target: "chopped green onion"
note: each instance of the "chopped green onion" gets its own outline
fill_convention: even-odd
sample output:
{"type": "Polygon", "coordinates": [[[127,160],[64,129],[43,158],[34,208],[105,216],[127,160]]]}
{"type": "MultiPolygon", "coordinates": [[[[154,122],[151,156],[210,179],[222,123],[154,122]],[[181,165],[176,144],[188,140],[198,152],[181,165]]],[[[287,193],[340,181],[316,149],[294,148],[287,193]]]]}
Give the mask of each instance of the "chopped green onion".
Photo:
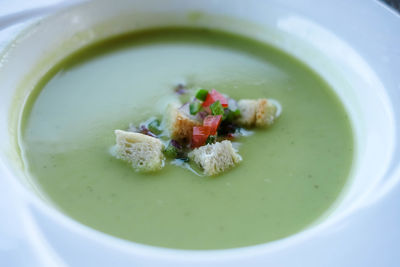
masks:
{"type": "Polygon", "coordinates": [[[241,114],[240,110],[238,109],[234,110],[236,111],[232,111],[232,113],[235,117],[239,117],[241,114]]]}
{"type": "Polygon", "coordinates": [[[165,156],[169,158],[176,158],[178,154],[178,151],[176,147],[170,144],[169,144],[165,150],[164,151],[165,156]]]}
{"type": "Polygon", "coordinates": [[[233,112],[233,110],[229,110],[229,111],[226,115],[225,113],[225,118],[223,118],[229,121],[233,121],[239,117],[240,115],[240,110],[238,109],[234,110],[233,112]]]}
{"type": "Polygon", "coordinates": [[[208,94],[208,91],[204,89],[199,89],[201,90],[197,90],[199,91],[197,92],[195,97],[201,101],[205,101],[206,98],[208,94]]]}
{"type": "Polygon", "coordinates": [[[200,102],[196,101],[195,102],[191,102],[189,107],[190,111],[191,116],[192,115],[196,115],[200,110],[202,106],[200,102]]]}
{"type": "Polygon", "coordinates": [[[148,124],[148,129],[153,133],[157,135],[161,133],[163,131],[159,128],[160,126],[160,121],[157,119],[156,119],[152,121],[148,124]]]}
{"type": "Polygon", "coordinates": [[[210,105],[210,110],[211,108],[212,115],[224,115],[224,109],[219,100],[217,100],[217,101],[210,105]]]}
{"type": "Polygon", "coordinates": [[[230,110],[229,109],[225,109],[224,112],[224,114],[222,116],[222,120],[224,121],[228,119],[229,118],[230,110]]]}
{"type": "Polygon", "coordinates": [[[208,136],[208,137],[206,141],[206,144],[212,144],[216,142],[217,136],[215,135],[212,135],[208,136]]]}

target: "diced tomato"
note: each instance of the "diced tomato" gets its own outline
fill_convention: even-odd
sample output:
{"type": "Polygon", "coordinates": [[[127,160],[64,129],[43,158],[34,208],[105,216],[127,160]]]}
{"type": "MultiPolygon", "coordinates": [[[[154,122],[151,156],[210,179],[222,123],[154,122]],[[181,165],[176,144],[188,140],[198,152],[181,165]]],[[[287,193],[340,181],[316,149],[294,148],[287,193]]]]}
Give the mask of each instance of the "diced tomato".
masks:
{"type": "Polygon", "coordinates": [[[228,106],[228,101],[224,96],[214,89],[212,89],[211,92],[208,93],[206,98],[202,105],[205,107],[207,107],[209,106],[218,100],[220,101],[221,105],[225,108],[229,107],[228,106]]]}
{"type": "Polygon", "coordinates": [[[210,134],[210,127],[206,126],[197,126],[193,127],[192,146],[194,148],[199,147],[205,144],[207,139],[210,134]]]}
{"type": "Polygon", "coordinates": [[[204,127],[205,126],[208,126],[210,129],[210,135],[216,135],[217,131],[218,128],[222,120],[222,115],[218,115],[212,116],[214,115],[210,115],[206,116],[203,122],[204,127]]]}

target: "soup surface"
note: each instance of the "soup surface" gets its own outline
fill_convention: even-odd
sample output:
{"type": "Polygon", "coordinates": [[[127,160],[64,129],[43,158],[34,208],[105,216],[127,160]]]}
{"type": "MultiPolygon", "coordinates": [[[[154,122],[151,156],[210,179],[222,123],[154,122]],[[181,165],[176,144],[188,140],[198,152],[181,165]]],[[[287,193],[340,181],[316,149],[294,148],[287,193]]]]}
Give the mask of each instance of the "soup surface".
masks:
{"type": "Polygon", "coordinates": [[[104,41],[81,50],[62,61],[45,76],[32,93],[26,105],[21,125],[21,148],[29,174],[46,196],[62,211],[82,223],[109,234],[141,243],[172,248],[191,249],[221,249],[259,244],[285,237],[306,228],[327,211],[338,197],[349,176],[353,155],[353,137],[349,119],[342,105],[332,90],[319,76],[297,60],[282,52],[263,43],[222,32],[198,29],[161,29],[127,35],[104,41]],[[186,169],[167,164],[161,171],[151,174],[142,174],[134,171],[129,165],[114,158],[108,151],[115,142],[114,129],[126,129],[130,123],[138,123],[152,116],[161,116],[166,103],[173,95],[173,87],[181,81],[194,88],[214,88],[235,98],[274,98],[282,104],[283,112],[274,125],[267,129],[255,129],[253,136],[237,139],[241,144],[239,152],[244,159],[237,167],[217,177],[200,177],[186,169]]]}

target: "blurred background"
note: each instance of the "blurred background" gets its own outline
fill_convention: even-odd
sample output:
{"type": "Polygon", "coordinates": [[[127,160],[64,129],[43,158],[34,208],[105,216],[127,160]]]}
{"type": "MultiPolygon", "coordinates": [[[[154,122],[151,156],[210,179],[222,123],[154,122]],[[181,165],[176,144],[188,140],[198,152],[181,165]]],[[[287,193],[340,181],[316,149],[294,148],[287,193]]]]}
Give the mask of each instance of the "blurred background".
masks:
{"type": "Polygon", "coordinates": [[[400,12],[400,0],[383,0],[383,2],[384,2],[396,10],[398,11],[396,12],[400,12]]]}

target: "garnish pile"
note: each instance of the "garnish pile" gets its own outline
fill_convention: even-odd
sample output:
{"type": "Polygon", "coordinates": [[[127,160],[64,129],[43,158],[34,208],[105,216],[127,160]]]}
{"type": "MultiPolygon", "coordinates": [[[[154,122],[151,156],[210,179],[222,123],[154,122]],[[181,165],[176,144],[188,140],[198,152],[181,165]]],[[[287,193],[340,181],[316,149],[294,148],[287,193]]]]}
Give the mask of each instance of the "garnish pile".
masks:
{"type": "MultiPolygon", "coordinates": [[[[170,103],[162,120],[154,118],[142,123],[137,127],[130,127],[128,131],[116,130],[117,143],[115,153],[116,157],[128,162],[138,171],[153,171],[161,169],[165,165],[164,157],[179,161],[184,163],[179,165],[191,168],[190,162],[194,162],[207,175],[215,175],[233,167],[242,160],[233,147],[231,141],[240,136],[246,135],[248,131],[244,128],[267,126],[272,124],[277,115],[277,106],[266,99],[258,99],[254,100],[244,99],[237,101],[213,89],[209,90],[199,89],[196,93],[191,95],[191,101],[178,105],[170,103]]],[[[180,95],[190,95],[190,91],[182,85],[178,85],[174,92],[180,95]]]]}

